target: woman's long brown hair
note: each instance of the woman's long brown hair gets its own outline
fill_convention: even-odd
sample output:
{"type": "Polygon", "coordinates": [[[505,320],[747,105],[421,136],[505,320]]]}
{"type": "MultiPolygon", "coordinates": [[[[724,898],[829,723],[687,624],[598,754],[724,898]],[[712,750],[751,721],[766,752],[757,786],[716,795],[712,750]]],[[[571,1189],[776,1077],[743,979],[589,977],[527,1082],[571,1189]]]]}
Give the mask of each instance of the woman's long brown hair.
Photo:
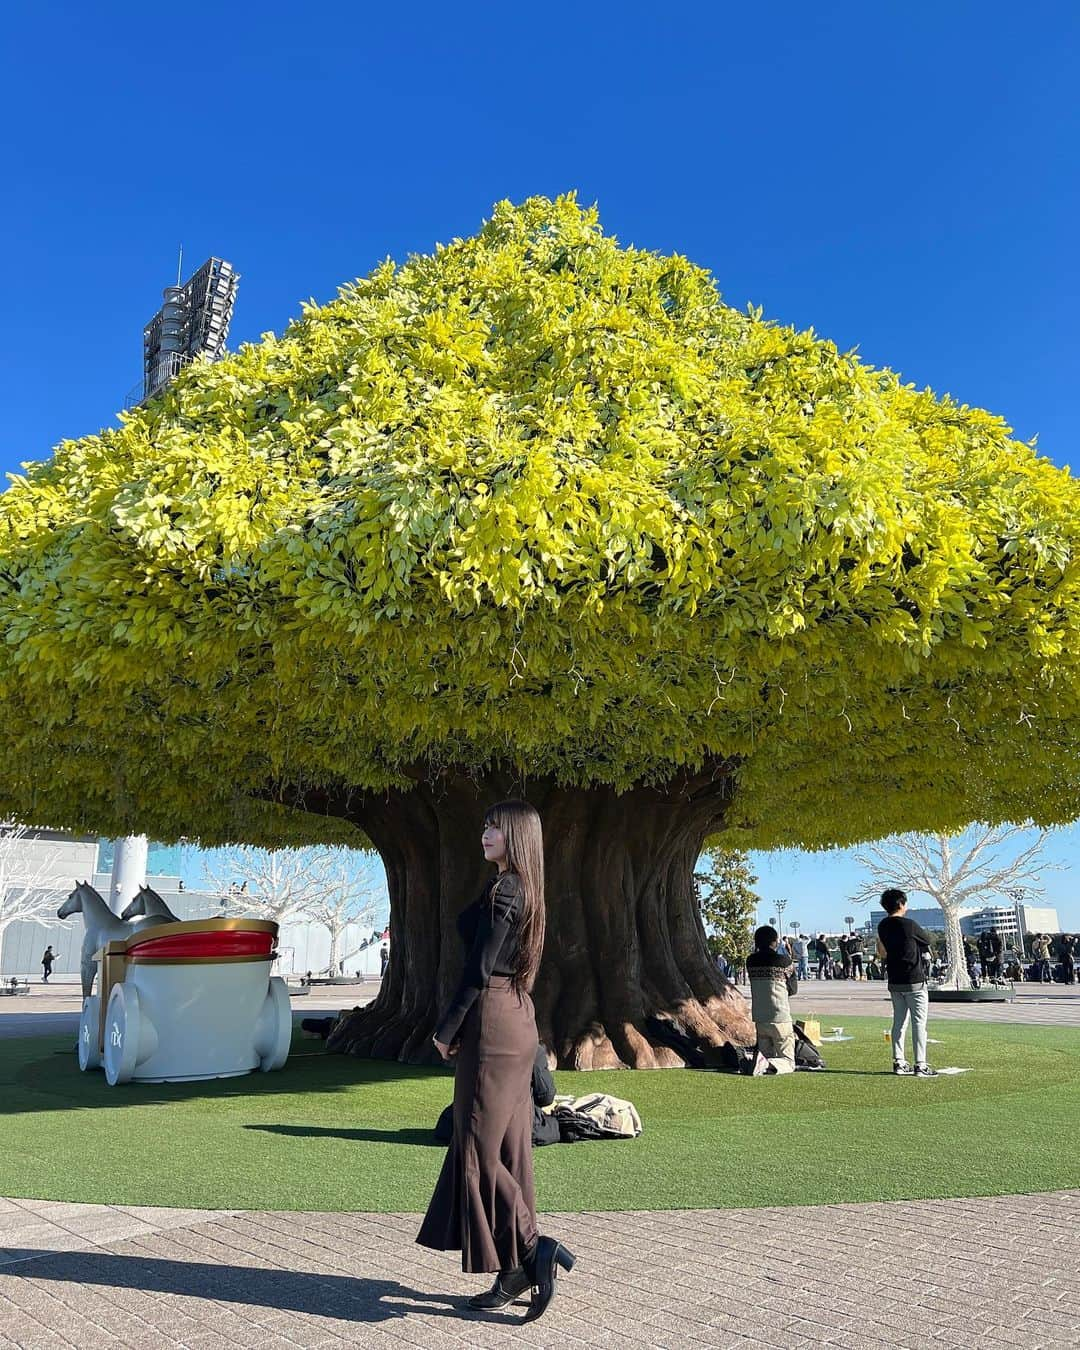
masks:
{"type": "Polygon", "coordinates": [[[519,877],[523,890],[523,904],[516,966],[512,979],[514,988],[521,992],[531,992],[539,968],[544,942],[546,914],[544,896],[544,862],[542,828],[539,814],[532,805],[522,800],[513,799],[497,803],[487,809],[484,816],[485,827],[490,824],[502,832],[505,840],[507,868],[519,877]]]}

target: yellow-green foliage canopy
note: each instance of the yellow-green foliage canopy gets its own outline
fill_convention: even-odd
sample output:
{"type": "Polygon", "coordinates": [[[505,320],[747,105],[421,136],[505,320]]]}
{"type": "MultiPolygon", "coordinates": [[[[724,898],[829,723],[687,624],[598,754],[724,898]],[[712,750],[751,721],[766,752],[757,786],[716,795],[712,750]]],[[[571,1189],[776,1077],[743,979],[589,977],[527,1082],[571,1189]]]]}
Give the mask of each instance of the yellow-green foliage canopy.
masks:
{"type": "Polygon", "coordinates": [[[217,365],[198,365],[117,429],[65,443],[0,497],[0,603],[6,640],[0,659],[0,812],[116,833],[135,827],[160,836],[319,838],[318,827],[251,803],[273,783],[381,786],[401,781],[400,766],[508,762],[573,783],[654,781],[713,756],[740,760],[734,823],[744,842],[826,844],[898,830],[1009,817],[1061,821],[1077,815],[1080,667],[1080,491],[1072,477],[1012,438],[1000,417],[919,391],[816,338],[725,307],[709,274],[683,259],[621,247],[570,197],[499,206],[477,236],[375,272],[217,365]]]}

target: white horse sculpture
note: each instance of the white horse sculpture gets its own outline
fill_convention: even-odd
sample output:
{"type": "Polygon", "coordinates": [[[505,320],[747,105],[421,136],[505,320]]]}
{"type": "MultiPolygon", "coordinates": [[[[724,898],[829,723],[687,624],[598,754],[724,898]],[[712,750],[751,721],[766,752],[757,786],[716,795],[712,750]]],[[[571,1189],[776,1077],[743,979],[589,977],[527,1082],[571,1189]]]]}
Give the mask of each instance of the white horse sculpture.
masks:
{"type": "Polygon", "coordinates": [[[132,920],[142,916],[153,917],[160,923],[171,923],[180,921],[157,892],[147,886],[142,886],[120,915],[122,920],[132,920]]]}
{"type": "Polygon", "coordinates": [[[127,922],[113,912],[100,894],[86,880],[78,883],[57,912],[57,917],[62,919],[82,912],[85,932],[81,952],[81,980],[84,999],[91,995],[96,969],[94,953],[107,942],[127,939],[136,931],[162,922],[160,916],[145,917],[132,923],[127,922]]]}

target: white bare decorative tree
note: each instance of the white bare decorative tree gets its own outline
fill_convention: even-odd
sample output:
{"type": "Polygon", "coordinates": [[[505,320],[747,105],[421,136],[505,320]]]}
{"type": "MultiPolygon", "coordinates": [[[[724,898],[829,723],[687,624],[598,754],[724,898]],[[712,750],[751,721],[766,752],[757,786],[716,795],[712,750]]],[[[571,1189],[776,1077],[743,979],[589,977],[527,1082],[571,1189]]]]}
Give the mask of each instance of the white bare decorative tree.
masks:
{"type": "Polygon", "coordinates": [[[267,850],[245,845],[210,852],[204,864],[207,888],[218,895],[231,913],[281,922],[300,916],[311,905],[334,893],[339,873],[352,855],[346,849],[310,848],[267,850]]]}
{"type": "Polygon", "coordinates": [[[204,866],[208,888],[222,899],[224,907],[233,913],[271,920],[280,924],[290,920],[309,920],[327,927],[331,941],[329,969],[333,975],[341,961],[349,959],[356,949],[340,952],[341,943],[349,925],[371,921],[381,890],[381,866],[376,855],[340,848],[314,848],[263,850],[246,845],[210,853],[204,866]]]}
{"type": "Polygon", "coordinates": [[[854,860],[869,872],[865,884],[851,898],[857,902],[877,901],[882,890],[892,887],[928,895],[943,911],[949,972],[941,987],[960,990],[972,987],[965,958],[960,922],[962,910],[978,901],[989,905],[994,897],[1007,897],[1010,890],[1021,884],[1035,895],[1043,892],[1039,879],[1045,871],[1058,867],[1039,858],[1049,831],[1041,830],[1034,841],[1015,853],[1017,842],[1031,831],[1029,826],[1006,825],[994,827],[977,826],[957,834],[905,834],[863,847],[854,860]]]}
{"type": "Polygon", "coordinates": [[[57,875],[55,869],[59,854],[56,850],[29,858],[24,843],[34,837],[33,831],[25,826],[10,822],[0,822],[0,949],[2,949],[4,931],[16,921],[28,921],[44,925],[55,921],[57,908],[74,884],[74,880],[57,875]]]}
{"type": "Polygon", "coordinates": [[[330,947],[327,972],[331,977],[337,975],[340,967],[359,949],[359,945],[343,948],[342,943],[351,924],[370,928],[375,916],[375,902],[381,895],[380,874],[382,869],[377,856],[365,857],[365,862],[358,867],[343,865],[337,874],[333,888],[324,895],[308,904],[302,912],[302,916],[320,924],[328,930],[330,937],[330,947]]]}

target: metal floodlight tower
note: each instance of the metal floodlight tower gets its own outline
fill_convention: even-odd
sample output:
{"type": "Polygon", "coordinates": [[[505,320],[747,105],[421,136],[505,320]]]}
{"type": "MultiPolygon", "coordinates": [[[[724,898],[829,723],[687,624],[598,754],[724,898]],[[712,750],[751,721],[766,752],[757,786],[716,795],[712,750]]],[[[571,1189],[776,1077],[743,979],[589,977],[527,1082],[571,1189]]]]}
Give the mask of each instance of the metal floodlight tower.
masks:
{"type": "Polygon", "coordinates": [[[1024,909],[1028,888],[1021,885],[1006,889],[1007,893],[1012,900],[1018,933],[1021,952],[1024,953],[1026,940],[1028,935],[1024,909]]]}
{"type": "Polygon", "coordinates": [[[240,277],[228,262],[212,256],[184,283],[166,288],[163,306],[143,330],[143,380],[141,392],[137,391],[131,401],[140,403],[163,389],[188,362],[202,355],[214,362],[223,356],[240,277]]]}

